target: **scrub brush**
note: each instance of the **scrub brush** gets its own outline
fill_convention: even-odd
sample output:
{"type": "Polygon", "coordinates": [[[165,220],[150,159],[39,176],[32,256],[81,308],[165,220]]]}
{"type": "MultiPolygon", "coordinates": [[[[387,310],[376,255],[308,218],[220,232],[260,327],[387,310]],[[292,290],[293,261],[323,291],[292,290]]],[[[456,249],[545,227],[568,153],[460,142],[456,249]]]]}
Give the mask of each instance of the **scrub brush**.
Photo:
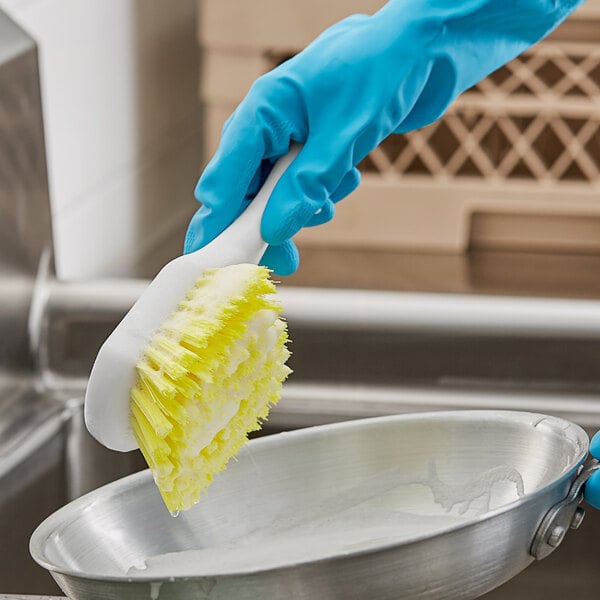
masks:
{"type": "Polygon", "coordinates": [[[279,178],[298,153],[300,147],[294,143],[287,155],[279,160],[256,197],[234,223],[209,244],[196,252],[176,258],[165,266],[102,346],[93,366],[85,397],[85,419],[88,430],[103,445],[114,450],[129,451],[139,447],[150,467],[167,508],[173,513],[189,508],[197,502],[215,474],[221,471],[247,440],[247,433],[259,429],[271,406],[279,399],[282,382],[291,371],[284,365],[288,357],[286,325],[280,317],[281,307],[274,297],[275,287],[266,268],[257,265],[267,246],[260,234],[260,221],[267,201],[279,178]]]}

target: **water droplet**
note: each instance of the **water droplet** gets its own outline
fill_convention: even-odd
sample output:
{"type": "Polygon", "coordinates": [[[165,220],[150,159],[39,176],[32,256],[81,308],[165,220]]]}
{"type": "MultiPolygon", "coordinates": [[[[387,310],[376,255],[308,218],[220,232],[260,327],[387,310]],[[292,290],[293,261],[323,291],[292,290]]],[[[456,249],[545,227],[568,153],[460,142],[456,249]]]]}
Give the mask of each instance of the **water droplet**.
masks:
{"type": "Polygon", "coordinates": [[[180,512],[179,510],[173,510],[175,511],[170,511],[170,513],[173,518],[177,518],[179,516],[180,512]]]}
{"type": "Polygon", "coordinates": [[[150,585],[150,599],[153,600],[158,600],[160,593],[160,589],[162,585],[162,582],[151,582],[150,585]]]}

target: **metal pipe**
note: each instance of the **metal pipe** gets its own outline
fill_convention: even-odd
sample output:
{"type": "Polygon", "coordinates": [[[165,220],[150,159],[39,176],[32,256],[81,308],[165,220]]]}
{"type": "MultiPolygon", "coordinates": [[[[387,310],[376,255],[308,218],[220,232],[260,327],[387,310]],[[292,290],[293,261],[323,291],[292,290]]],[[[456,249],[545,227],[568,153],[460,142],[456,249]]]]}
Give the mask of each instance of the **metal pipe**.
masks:
{"type": "Polygon", "coordinates": [[[295,326],[320,326],[337,329],[455,333],[507,337],[518,336],[558,338],[568,337],[600,338],[600,301],[527,298],[492,296],[475,296],[448,294],[406,293],[347,290],[324,290],[282,287],[281,296],[287,318],[295,326]]]}
{"type": "Polygon", "coordinates": [[[100,315],[112,316],[115,320],[115,325],[129,309],[149,284],[149,281],[140,279],[101,279],[81,282],[67,282],[52,280],[48,282],[48,290],[47,309],[51,314],[100,315]]]}
{"type": "MultiPolygon", "coordinates": [[[[593,300],[461,295],[286,287],[282,285],[279,293],[288,320],[294,328],[317,327],[328,329],[453,333],[507,337],[521,336],[541,338],[573,338],[600,339],[600,301],[593,300]]],[[[120,279],[73,283],[53,281],[49,284],[47,310],[51,318],[72,319],[104,320],[110,327],[114,327],[148,285],[148,281],[120,279]]]]}
{"type": "Polygon", "coordinates": [[[278,429],[290,429],[346,420],[403,413],[445,410],[496,409],[525,411],[558,416],[594,430],[600,428],[600,405],[597,395],[576,393],[567,397],[563,394],[550,391],[534,391],[490,389],[444,389],[424,386],[418,387],[349,385],[342,383],[289,383],[285,385],[281,402],[272,409],[267,426],[278,429]]]}

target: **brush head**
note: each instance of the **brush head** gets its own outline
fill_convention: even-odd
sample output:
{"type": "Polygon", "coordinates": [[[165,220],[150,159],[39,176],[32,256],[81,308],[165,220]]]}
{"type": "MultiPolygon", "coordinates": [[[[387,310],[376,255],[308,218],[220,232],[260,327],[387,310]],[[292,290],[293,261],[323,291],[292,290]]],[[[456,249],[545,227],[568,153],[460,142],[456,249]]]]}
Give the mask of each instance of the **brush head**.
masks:
{"type": "Polygon", "coordinates": [[[259,429],[271,406],[279,400],[282,383],[290,371],[285,364],[288,357],[286,324],[280,317],[281,307],[273,298],[275,287],[266,268],[245,264],[207,271],[153,335],[136,367],[137,380],[131,391],[131,424],[137,442],[152,471],[167,508],[172,511],[185,510],[197,502],[215,474],[224,469],[228,461],[246,441],[249,432],[259,429]]]}
{"type": "Polygon", "coordinates": [[[248,432],[259,427],[271,404],[278,399],[282,380],[287,376],[286,326],[279,317],[282,308],[272,298],[274,287],[267,270],[257,266],[267,247],[260,233],[260,223],[267,202],[278,180],[301,149],[293,142],[288,153],[277,161],[256,197],[237,219],[208,245],[193,253],[178,257],[164,267],[102,346],[91,371],[85,398],[85,422],[90,433],[104,446],[121,452],[142,448],[170,510],[186,508],[198,500],[200,492],[244,442],[248,432]]]}

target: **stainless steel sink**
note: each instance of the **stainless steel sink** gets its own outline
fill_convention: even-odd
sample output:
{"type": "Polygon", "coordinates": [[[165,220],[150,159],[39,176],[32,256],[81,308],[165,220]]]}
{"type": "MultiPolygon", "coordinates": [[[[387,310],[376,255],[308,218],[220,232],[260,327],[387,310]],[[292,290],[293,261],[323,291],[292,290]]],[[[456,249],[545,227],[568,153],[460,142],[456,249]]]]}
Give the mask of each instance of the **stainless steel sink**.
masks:
{"type": "MultiPolygon", "coordinates": [[[[565,417],[584,426],[590,434],[600,427],[600,379],[591,359],[600,351],[600,304],[594,302],[503,298],[429,295],[285,288],[281,291],[293,341],[293,375],[278,406],[274,410],[264,433],[359,417],[427,410],[477,408],[504,408],[530,410],[565,417]]],[[[31,464],[51,456],[53,497],[45,495],[43,505],[36,503],[37,514],[24,511],[36,489],[25,488],[20,493],[18,522],[28,521],[29,532],[40,518],[68,499],[143,466],[137,454],[121,455],[109,452],[90,439],[81,422],[81,400],[88,371],[99,344],[147,284],[143,281],[103,282],[68,284],[49,279],[44,285],[45,304],[39,314],[40,339],[37,353],[43,392],[39,407],[47,405],[56,423],[55,435],[37,446],[31,464]]],[[[573,590],[581,598],[589,598],[600,583],[596,545],[600,535],[600,512],[590,510],[583,529],[570,535],[558,551],[487,597],[499,600],[543,596],[551,600],[573,590]]],[[[48,593],[54,590],[44,572],[29,576],[25,585],[16,580],[8,591],[48,593]]],[[[35,571],[23,547],[19,562],[35,571]]],[[[38,475],[35,484],[51,486],[38,475]]]]}
{"type": "MultiPolygon", "coordinates": [[[[312,289],[282,286],[282,295],[293,341],[293,376],[263,433],[364,416],[427,410],[473,408],[511,408],[554,414],[577,422],[591,432],[600,427],[600,301],[538,299],[460,294],[377,292],[312,289]]],[[[55,280],[51,256],[52,242],[35,43],[0,12],[0,320],[0,593],[29,594],[59,593],[51,578],[28,557],[28,538],[41,519],[71,499],[102,484],[144,467],[138,453],[118,454],[100,447],[83,428],[81,399],[91,364],[100,344],[148,283],[128,280],[68,283],[55,280]]],[[[567,594],[583,599],[596,598],[600,583],[597,541],[600,537],[600,511],[590,511],[583,528],[568,536],[561,549],[490,595],[489,599],[562,598],[567,594]]]]}
{"type": "Polygon", "coordinates": [[[42,374],[44,336],[41,328],[45,320],[44,279],[53,277],[52,240],[36,45],[30,37],[0,11],[0,461],[0,592],[49,593],[58,591],[50,577],[28,557],[28,539],[38,522],[73,497],[92,486],[130,472],[142,464],[135,456],[112,456],[95,445],[82,430],[80,393],[72,395],[67,391],[45,384],[42,374]]]}

